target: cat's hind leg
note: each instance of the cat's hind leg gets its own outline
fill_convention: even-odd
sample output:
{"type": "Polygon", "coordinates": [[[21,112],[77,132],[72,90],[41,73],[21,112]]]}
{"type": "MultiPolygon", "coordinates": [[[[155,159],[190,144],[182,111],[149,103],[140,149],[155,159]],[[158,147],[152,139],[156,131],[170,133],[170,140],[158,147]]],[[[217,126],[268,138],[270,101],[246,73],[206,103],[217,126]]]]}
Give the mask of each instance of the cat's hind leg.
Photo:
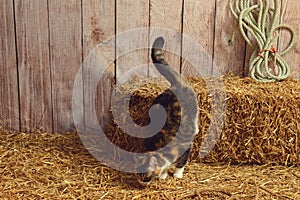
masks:
{"type": "Polygon", "coordinates": [[[181,157],[180,156],[174,164],[176,168],[176,169],[173,175],[176,178],[182,178],[183,176],[184,169],[186,164],[187,164],[188,160],[191,150],[191,146],[190,146],[181,157]]]}
{"type": "Polygon", "coordinates": [[[183,178],[184,167],[180,168],[176,168],[176,169],[173,175],[174,177],[179,179],[183,178]]]}

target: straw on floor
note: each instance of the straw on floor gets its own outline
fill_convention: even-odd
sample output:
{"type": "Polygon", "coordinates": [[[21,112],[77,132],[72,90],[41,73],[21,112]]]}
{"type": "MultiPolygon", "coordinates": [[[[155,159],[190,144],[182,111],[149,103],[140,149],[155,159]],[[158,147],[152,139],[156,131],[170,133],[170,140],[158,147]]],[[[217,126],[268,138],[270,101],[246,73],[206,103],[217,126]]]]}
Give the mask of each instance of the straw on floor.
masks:
{"type": "Polygon", "coordinates": [[[156,180],[148,187],[140,187],[133,175],[119,172],[102,165],[89,154],[81,143],[77,133],[65,133],[61,134],[43,133],[24,134],[20,133],[11,134],[1,131],[0,138],[0,172],[1,176],[0,187],[0,199],[7,199],[246,199],[300,199],[300,169],[295,167],[275,166],[270,165],[254,166],[248,165],[234,166],[215,164],[202,164],[194,162],[188,164],[183,179],[179,180],[169,177],[164,181],[156,180]]]}

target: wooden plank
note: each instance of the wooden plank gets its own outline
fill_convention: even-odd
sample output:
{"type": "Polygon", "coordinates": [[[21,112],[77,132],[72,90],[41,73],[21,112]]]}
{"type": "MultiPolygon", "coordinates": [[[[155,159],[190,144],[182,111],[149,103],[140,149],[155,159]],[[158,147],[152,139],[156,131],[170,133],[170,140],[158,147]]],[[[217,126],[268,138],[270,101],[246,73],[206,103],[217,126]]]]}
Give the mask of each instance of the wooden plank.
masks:
{"type": "Polygon", "coordinates": [[[244,67],[245,42],[241,35],[242,34],[237,34],[233,46],[229,45],[229,41],[237,23],[235,19],[229,10],[228,1],[220,0],[216,0],[216,8],[215,27],[215,31],[214,54],[214,60],[215,64],[213,68],[213,74],[216,74],[218,70],[221,73],[234,72],[238,74],[244,71],[244,67]]]}
{"type": "MultiPolygon", "coordinates": [[[[284,58],[290,66],[291,68],[291,72],[293,77],[300,77],[300,24],[299,22],[300,20],[299,12],[298,14],[300,7],[300,1],[294,1],[282,0],[282,23],[284,23],[288,24],[294,28],[296,38],[296,42],[292,50],[285,55],[284,54],[284,58]]],[[[289,41],[290,41],[290,37],[289,33],[285,31],[281,31],[281,33],[279,41],[279,51],[280,51],[284,50],[287,46],[289,41]]]]}
{"type": "MultiPolygon", "coordinates": [[[[87,0],[83,0],[83,36],[84,40],[83,46],[84,58],[99,44],[105,40],[109,38],[114,37],[115,31],[115,2],[110,0],[94,1],[87,0]]],[[[114,53],[110,56],[112,61],[114,60],[114,53]]]]}
{"type": "Polygon", "coordinates": [[[74,124],[72,114],[72,92],[74,80],[82,62],[82,33],[81,10],[81,0],[67,0],[63,1],[59,0],[49,0],[50,35],[50,52],[51,58],[50,58],[52,74],[52,83],[53,115],[53,124],[55,132],[62,132],[72,130],[74,129],[74,124]]]}
{"type": "Polygon", "coordinates": [[[184,13],[183,34],[196,42],[192,45],[198,45],[203,48],[202,52],[195,52],[195,48],[186,42],[188,41],[183,40],[183,59],[182,73],[186,76],[207,76],[211,75],[213,65],[212,61],[214,38],[214,29],[215,1],[203,1],[185,0],[184,13]],[[198,57],[199,61],[197,66],[193,66],[189,63],[183,60],[191,56],[198,57]]]}
{"type": "Polygon", "coordinates": [[[181,40],[182,40],[181,36],[182,26],[182,6],[183,0],[171,0],[167,1],[161,0],[150,0],[150,27],[152,27],[164,29],[168,29],[172,30],[171,34],[164,35],[165,30],[156,30],[150,32],[150,43],[151,45],[158,36],[163,36],[165,40],[165,48],[174,51],[172,52],[165,52],[165,57],[171,67],[172,65],[180,73],[180,67],[181,40]],[[177,56],[175,52],[180,52],[177,56]]]}
{"type": "Polygon", "coordinates": [[[1,127],[10,131],[19,131],[20,125],[19,113],[18,92],[18,76],[17,72],[16,51],[16,47],[14,21],[14,16],[13,1],[9,0],[1,1],[0,16],[0,33],[1,37],[0,44],[0,127],[1,127]]]}
{"type": "MultiPolygon", "coordinates": [[[[98,1],[83,0],[83,39],[84,37],[83,46],[84,58],[86,58],[93,49],[99,44],[105,40],[114,36],[115,32],[115,1],[108,0],[98,1]]],[[[96,109],[98,120],[103,128],[109,116],[110,103],[112,91],[112,85],[114,80],[114,76],[115,68],[113,63],[108,68],[104,78],[98,84],[96,99],[90,99],[86,98],[84,101],[86,104],[91,103],[96,103],[96,109]]],[[[113,62],[115,58],[115,46],[112,46],[112,48],[101,48],[101,53],[103,53],[108,62],[113,62]]],[[[88,119],[87,115],[91,112],[85,109],[85,115],[87,121],[88,119]]],[[[83,80],[85,80],[89,77],[84,77],[83,80]]],[[[87,65],[82,67],[88,67],[87,65]]]]}
{"type": "MultiPolygon", "coordinates": [[[[123,47],[134,49],[135,49],[136,45],[141,44],[146,47],[148,46],[148,33],[144,32],[143,34],[130,35],[127,39],[122,41],[117,36],[117,50],[116,55],[118,59],[116,65],[116,75],[117,81],[131,69],[135,67],[143,66],[147,72],[148,68],[148,49],[144,49],[135,51],[127,54],[123,47]],[[123,55],[125,53],[128,55],[123,55]]],[[[144,0],[116,0],[116,9],[117,31],[116,29],[117,34],[134,29],[142,27],[149,27],[149,2],[144,0]]]]}
{"type": "Polygon", "coordinates": [[[15,0],[16,10],[16,28],[18,48],[18,53],[20,92],[21,132],[32,132],[34,128],[44,131],[52,131],[52,113],[51,90],[51,76],[49,60],[49,45],[47,0],[38,0],[40,1],[30,0],[26,1],[20,0],[15,0]]]}

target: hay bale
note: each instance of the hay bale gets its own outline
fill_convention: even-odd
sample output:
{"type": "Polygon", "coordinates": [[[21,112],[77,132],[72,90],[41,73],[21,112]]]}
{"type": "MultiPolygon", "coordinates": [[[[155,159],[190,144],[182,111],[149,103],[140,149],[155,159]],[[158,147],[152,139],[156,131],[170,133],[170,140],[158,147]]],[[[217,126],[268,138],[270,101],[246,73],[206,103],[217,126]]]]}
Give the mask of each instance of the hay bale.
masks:
{"type": "MultiPolygon", "coordinates": [[[[220,138],[213,150],[201,162],[229,162],[237,164],[243,163],[252,164],[265,164],[269,163],[285,165],[300,165],[300,80],[293,80],[291,79],[280,82],[272,83],[258,83],[249,78],[231,77],[224,77],[223,80],[226,92],[226,102],[227,107],[225,124],[220,138]]],[[[159,94],[169,87],[165,81],[161,79],[138,80],[136,79],[118,89],[124,93],[133,94],[131,98],[130,110],[131,116],[136,123],[142,125],[146,125],[149,121],[148,112],[152,102],[159,94]]],[[[211,117],[211,98],[206,85],[207,81],[214,81],[214,79],[188,78],[189,81],[197,93],[198,97],[200,112],[199,118],[200,128],[199,134],[195,137],[194,147],[191,158],[199,160],[198,156],[201,144],[207,132],[210,123],[213,123],[211,117]]],[[[129,151],[138,152],[143,152],[144,148],[141,139],[131,137],[121,131],[112,120],[107,132],[107,136],[117,145],[129,151]]],[[[119,105],[123,102],[128,101],[128,99],[115,99],[113,105],[119,105]]],[[[221,88],[214,88],[214,90],[221,90],[221,88]]],[[[116,106],[111,109],[119,109],[116,106]]]]}

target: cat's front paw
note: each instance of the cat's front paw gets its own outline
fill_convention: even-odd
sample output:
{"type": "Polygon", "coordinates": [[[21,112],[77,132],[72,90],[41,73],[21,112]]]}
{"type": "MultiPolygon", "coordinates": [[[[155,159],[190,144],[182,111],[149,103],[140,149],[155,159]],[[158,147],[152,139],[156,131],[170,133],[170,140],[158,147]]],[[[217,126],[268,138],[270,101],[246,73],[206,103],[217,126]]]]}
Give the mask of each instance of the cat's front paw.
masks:
{"type": "Polygon", "coordinates": [[[183,178],[183,174],[174,174],[173,176],[176,178],[180,179],[183,178]]]}
{"type": "Polygon", "coordinates": [[[183,174],[184,168],[179,168],[177,169],[176,169],[175,173],[173,175],[174,177],[179,179],[183,178],[183,174]]]}
{"type": "Polygon", "coordinates": [[[163,172],[159,177],[161,180],[165,180],[167,178],[168,174],[168,172],[163,172]]]}

